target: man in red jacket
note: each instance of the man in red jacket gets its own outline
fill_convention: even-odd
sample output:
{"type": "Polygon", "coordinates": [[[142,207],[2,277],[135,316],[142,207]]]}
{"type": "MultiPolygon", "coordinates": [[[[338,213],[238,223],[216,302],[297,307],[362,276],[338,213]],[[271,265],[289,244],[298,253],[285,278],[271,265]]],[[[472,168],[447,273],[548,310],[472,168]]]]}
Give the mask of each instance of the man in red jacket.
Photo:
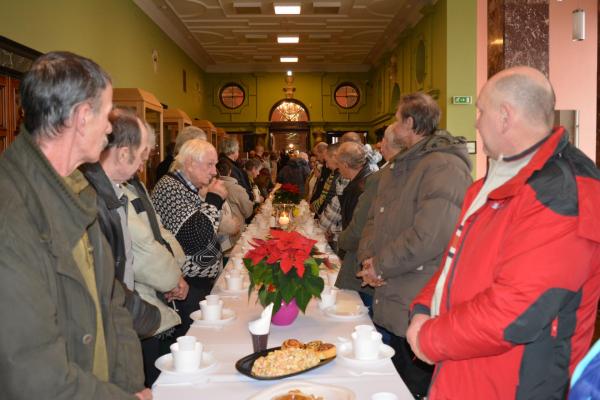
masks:
{"type": "Polygon", "coordinates": [[[491,163],[486,177],[474,183],[468,190],[455,233],[447,249],[442,265],[411,305],[412,320],[407,332],[407,338],[415,354],[424,361],[437,364],[429,393],[429,399],[557,399],[565,397],[570,373],[589,347],[593,332],[600,286],[600,174],[593,162],[568,142],[568,134],[562,127],[552,128],[555,97],[550,83],[539,71],[526,67],[517,67],[503,71],[491,78],[481,91],[477,104],[479,113],[477,125],[491,163]]]}

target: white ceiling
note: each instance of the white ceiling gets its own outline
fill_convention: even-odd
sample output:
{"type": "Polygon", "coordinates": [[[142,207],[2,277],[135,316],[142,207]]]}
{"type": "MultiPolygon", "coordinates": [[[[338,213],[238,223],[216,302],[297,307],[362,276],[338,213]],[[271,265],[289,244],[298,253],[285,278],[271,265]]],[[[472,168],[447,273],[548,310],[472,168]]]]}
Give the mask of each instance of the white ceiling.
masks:
{"type": "Polygon", "coordinates": [[[302,15],[274,15],[273,1],[245,0],[132,0],[206,72],[236,72],[281,71],[289,69],[296,71],[330,71],[334,72],[367,71],[380,60],[381,56],[392,49],[395,42],[402,33],[421,20],[421,9],[437,0],[283,0],[275,2],[302,5],[302,15]],[[277,34],[299,34],[300,44],[277,44],[277,34]],[[283,64],[279,62],[279,56],[299,56],[298,64],[283,64]]]}

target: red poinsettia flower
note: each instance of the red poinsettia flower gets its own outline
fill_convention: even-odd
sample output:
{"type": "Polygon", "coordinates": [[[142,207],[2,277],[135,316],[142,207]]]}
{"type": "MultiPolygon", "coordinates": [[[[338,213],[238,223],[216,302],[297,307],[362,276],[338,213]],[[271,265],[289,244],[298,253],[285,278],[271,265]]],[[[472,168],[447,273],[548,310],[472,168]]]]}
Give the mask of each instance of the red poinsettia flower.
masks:
{"type": "Polygon", "coordinates": [[[281,190],[289,192],[296,194],[297,194],[301,191],[299,191],[299,187],[296,185],[288,183],[286,183],[281,185],[281,190]]]}

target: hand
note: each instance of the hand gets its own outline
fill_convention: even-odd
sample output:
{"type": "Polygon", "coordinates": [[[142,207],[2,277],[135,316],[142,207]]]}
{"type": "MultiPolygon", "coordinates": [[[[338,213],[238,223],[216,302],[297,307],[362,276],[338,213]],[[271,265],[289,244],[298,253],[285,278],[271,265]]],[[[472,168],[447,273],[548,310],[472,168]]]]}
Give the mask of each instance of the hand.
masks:
{"type": "Polygon", "coordinates": [[[170,302],[174,300],[185,300],[188,294],[189,286],[183,277],[181,276],[178,283],[176,287],[170,291],[164,294],[167,301],[170,302]]]}
{"type": "Polygon", "coordinates": [[[152,400],[152,393],[150,389],[149,388],[145,388],[145,389],[139,392],[135,393],[135,396],[139,398],[137,399],[144,400],[152,400]]]}
{"type": "Polygon", "coordinates": [[[410,324],[407,330],[406,337],[409,344],[412,350],[416,357],[429,364],[433,364],[422,352],[419,346],[419,342],[418,337],[420,331],[422,327],[431,317],[427,315],[423,314],[415,314],[412,319],[410,324]]]}
{"type": "Polygon", "coordinates": [[[219,195],[222,199],[226,199],[228,196],[228,192],[223,181],[218,179],[213,179],[209,185],[208,186],[208,192],[210,192],[219,195]]]}
{"type": "Polygon", "coordinates": [[[355,275],[363,280],[361,285],[364,286],[368,285],[376,288],[382,286],[386,284],[386,282],[378,276],[376,272],[374,267],[373,258],[369,258],[362,262],[362,269],[355,275]]]}

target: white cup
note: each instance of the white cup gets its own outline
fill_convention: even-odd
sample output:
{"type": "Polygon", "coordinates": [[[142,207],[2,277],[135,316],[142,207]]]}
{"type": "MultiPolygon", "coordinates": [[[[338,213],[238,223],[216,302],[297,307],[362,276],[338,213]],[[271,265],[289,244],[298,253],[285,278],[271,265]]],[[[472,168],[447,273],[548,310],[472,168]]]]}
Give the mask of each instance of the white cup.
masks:
{"type": "Polygon", "coordinates": [[[174,370],[178,372],[193,372],[199,369],[202,358],[203,345],[199,342],[195,342],[195,347],[191,350],[181,350],[179,347],[179,343],[173,343],[170,347],[171,352],[173,359],[174,370]]]}
{"type": "Polygon", "coordinates": [[[233,291],[238,291],[242,290],[243,286],[243,278],[241,274],[238,270],[234,270],[230,272],[231,273],[225,275],[228,290],[233,291]]]}
{"type": "Polygon", "coordinates": [[[323,308],[324,309],[335,305],[337,296],[338,289],[337,288],[333,288],[329,286],[326,286],[322,292],[320,296],[321,298],[321,308],[323,308]]]}
{"type": "Polygon", "coordinates": [[[371,332],[375,332],[375,328],[371,325],[358,325],[354,327],[354,331],[357,335],[357,337],[362,338],[369,338],[371,334],[371,332]]]}
{"type": "Polygon", "coordinates": [[[371,400],[399,400],[398,396],[393,393],[389,392],[380,392],[376,393],[371,396],[371,400]]]}
{"type": "Polygon", "coordinates": [[[192,336],[182,336],[177,338],[177,342],[179,345],[178,349],[182,350],[183,351],[190,351],[195,349],[195,344],[196,346],[197,341],[196,337],[192,336]]]}
{"type": "Polygon", "coordinates": [[[207,304],[211,305],[215,305],[219,304],[220,298],[220,296],[215,294],[210,294],[212,295],[208,295],[205,297],[207,304]]]}
{"type": "Polygon", "coordinates": [[[233,264],[235,268],[235,269],[242,270],[245,268],[242,257],[237,257],[233,258],[233,264]]]}
{"type": "Polygon", "coordinates": [[[217,321],[221,320],[222,311],[223,305],[223,301],[221,300],[216,304],[208,304],[207,300],[203,300],[200,302],[200,306],[202,314],[202,319],[208,321],[217,321]]]}
{"type": "Polygon", "coordinates": [[[382,343],[382,337],[381,333],[372,331],[369,335],[362,336],[357,334],[357,332],[353,332],[351,336],[352,336],[355,358],[358,360],[374,360],[378,358],[379,352],[380,347],[382,343]]]}

